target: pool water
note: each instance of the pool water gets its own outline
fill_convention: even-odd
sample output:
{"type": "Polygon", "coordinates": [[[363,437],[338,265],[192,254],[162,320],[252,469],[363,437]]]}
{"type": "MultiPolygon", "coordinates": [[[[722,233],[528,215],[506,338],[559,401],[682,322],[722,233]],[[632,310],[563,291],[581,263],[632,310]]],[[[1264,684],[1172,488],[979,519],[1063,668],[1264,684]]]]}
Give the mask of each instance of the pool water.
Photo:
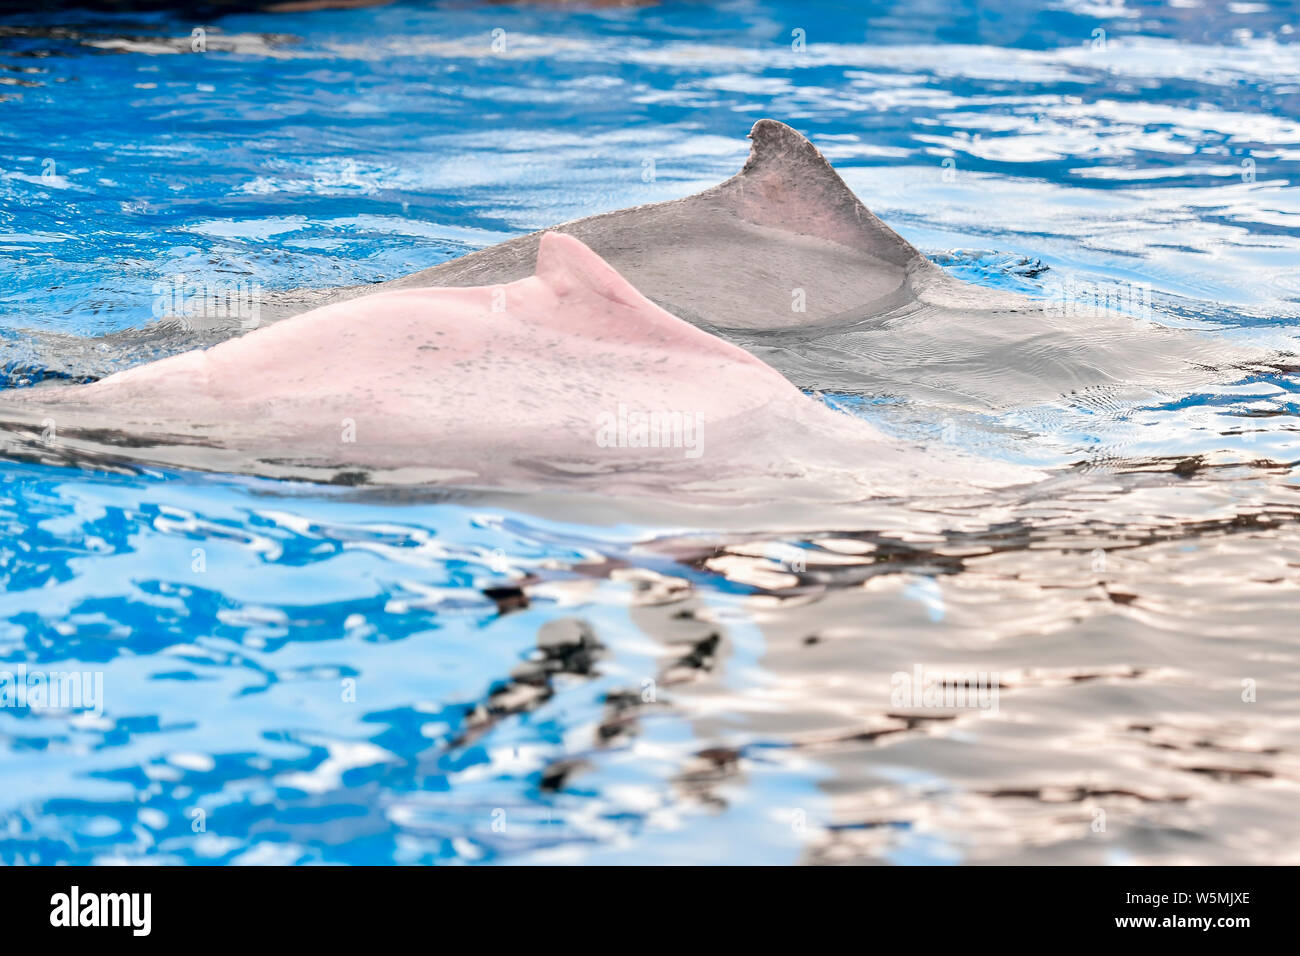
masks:
{"type": "MultiPolygon", "coordinates": [[[[739,528],[647,502],[568,501],[559,496],[411,495],[143,469],[115,473],[0,460],[0,671],[88,675],[77,707],[0,696],[0,862],[15,863],[847,862],[958,863],[1296,862],[1300,855],[1300,594],[1295,360],[1224,387],[1124,403],[1071,400],[993,409],[961,433],[971,452],[1105,473],[1093,489],[1004,501],[865,508],[851,529],[786,514],[739,528]],[[996,674],[997,708],[907,707],[893,692],[916,667],[996,674]]],[[[48,334],[90,337],[148,325],[169,282],[244,282],[274,291],[391,279],[559,221],[696,192],[737,171],[753,121],[771,115],[808,134],[870,208],[953,274],[976,283],[1049,299],[1066,285],[1142,287],[1159,322],[1282,353],[1295,349],[1300,297],[1300,90],[1296,8],[1290,3],[879,3],[735,2],[611,7],[400,3],[368,9],[236,13],[197,23],[166,13],[37,13],[0,19],[0,383],[15,388],[58,373],[48,334]]],[[[864,392],[827,399],[906,439],[930,440],[952,413],[915,395],[864,392]]]]}

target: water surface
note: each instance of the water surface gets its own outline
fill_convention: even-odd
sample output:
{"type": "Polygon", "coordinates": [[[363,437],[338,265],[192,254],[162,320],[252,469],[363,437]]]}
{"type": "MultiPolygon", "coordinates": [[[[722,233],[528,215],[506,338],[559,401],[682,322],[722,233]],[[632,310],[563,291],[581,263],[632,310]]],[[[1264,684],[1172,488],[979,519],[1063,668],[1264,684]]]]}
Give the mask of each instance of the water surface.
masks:
{"type": "MultiPolygon", "coordinates": [[[[0,707],[0,859],[12,863],[842,862],[909,863],[1296,862],[1300,765],[1295,367],[1283,362],[1213,390],[1114,389],[959,414],[918,390],[868,389],[827,399],[916,442],[951,441],[979,455],[1066,468],[1069,478],[1017,495],[933,503],[869,502],[839,525],[774,505],[733,516],[659,503],[524,496],[405,495],[149,470],[114,475],[17,461],[0,463],[0,659],[9,670],[102,674],[102,708],[0,707]],[[917,669],[998,675],[993,709],[899,705],[898,678],[917,669]]],[[[9,388],[60,373],[62,352],[91,336],[147,326],[168,282],[248,282],[273,290],[389,279],[560,220],[688,194],[732,174],[743,162],[749,125],[771,115],[807,133],[875,212],[959,277],[1049,300],[1067,290],[1143,290],[1155,320],[1251,348],[1292,349],[1300,304],[1300,99],[1292,4],[975,4],[687,3],[589,10],[527,5],[399,4],[368,10],[238,14],[199,24],[164,14],[34,14],[0,19],[0,369],[9,388]]],[[[104,364],[141,360],[109,349],[104,364]]]]}

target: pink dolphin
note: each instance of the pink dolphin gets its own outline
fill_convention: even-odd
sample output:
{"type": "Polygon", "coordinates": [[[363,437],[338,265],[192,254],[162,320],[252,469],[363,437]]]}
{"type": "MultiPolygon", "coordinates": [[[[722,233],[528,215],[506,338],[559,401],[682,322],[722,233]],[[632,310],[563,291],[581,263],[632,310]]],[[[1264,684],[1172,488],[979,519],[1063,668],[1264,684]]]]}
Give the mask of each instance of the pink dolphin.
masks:
{"type": "MultiPolygon", "coordinates": [[[[798,482],[821,498],[916,492],[918,484],[959,474],[962,467],[897,446],[869,425],[809,398],[763,361],[655,306],[576,237],[550,232],[541,238],[534,275],[496,287],[404,289],[331,304],[212,347],[132,368],[91,384],[28,389],[11,395],[0,409],[0,419],[38,428],[46,453],[64,459],[116,457],[187,468],[350,482],[503,486],[584,485],[605,493],[625,491],[690,494],[702,488],[753,495],[798,482]]],[[[988,480],[1006,483],[1005,469],[988,480]]]]}

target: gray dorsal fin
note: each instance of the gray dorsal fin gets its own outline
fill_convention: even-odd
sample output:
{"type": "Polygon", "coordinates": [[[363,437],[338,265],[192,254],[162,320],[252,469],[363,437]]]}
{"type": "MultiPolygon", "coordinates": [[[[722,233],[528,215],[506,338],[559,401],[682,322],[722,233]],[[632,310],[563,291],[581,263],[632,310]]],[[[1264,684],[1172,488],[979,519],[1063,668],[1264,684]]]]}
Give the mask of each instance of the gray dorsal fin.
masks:
{"type": "Polygon", "coordinates": [[[783,123],[767,118],[756,121],[750,133],[751,151],[745,166],[738,174],[716,188],[733,199],[742,218],[755,223],[826,239],[867,253],[879,259],[907,269],[929,261],[864,206],[821,153],[805,136],[783,123]]]}
{"type": "MultiPolygon", "coordinates": [[[[868,210],[807,138],[783,123],[763,118],[752,126],[750,156],[741,171],[723,183],[687,197],[598,214],[551,227],[553,231],[574,236],[619,272],[638,292],[676,316],[706,328],[775,329],[849,321],[886,312],[942,289],[957,296],[965,286],[945,273],[868,210]],[[800,289],[804,297],[797,311],[794,296],[800,289]]],[[[469,254],[388,284],[390,288],[500,285],[532,275],[542,233],[533,233],[469,254]]],[[[376,291],[374,286],[348,292],[376,291]]]]}

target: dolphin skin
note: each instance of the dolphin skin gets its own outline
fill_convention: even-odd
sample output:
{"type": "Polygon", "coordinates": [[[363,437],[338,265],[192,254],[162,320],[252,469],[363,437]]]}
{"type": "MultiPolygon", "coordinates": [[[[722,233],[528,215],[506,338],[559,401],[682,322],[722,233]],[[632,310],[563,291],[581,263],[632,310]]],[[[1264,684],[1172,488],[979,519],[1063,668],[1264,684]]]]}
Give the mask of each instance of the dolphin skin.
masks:
{"type": "MultiPolygon", "coordinates": [[[[580,484],[604,493],[685,491],[705,485],[750,496],[769,487],[788,495],[800,483],[817,498],[897,494],[970,470],[936,457],[919,475],[917,457],[860,421],[808,397],[756,357],[671,315],[653,304],[576,238],[549,232],[538,239],[535,273],[499,286],[395,289],[327,306],[225,342],[126,370],[90,384],[48,386],[12,391],[0,406],[0,420],[30,453],[98,456],[205,470],[356,483],[530,487],[580,484]]],[[[993,483],[1005,483],[1008,470],[990,469],[993,483]]]]}

